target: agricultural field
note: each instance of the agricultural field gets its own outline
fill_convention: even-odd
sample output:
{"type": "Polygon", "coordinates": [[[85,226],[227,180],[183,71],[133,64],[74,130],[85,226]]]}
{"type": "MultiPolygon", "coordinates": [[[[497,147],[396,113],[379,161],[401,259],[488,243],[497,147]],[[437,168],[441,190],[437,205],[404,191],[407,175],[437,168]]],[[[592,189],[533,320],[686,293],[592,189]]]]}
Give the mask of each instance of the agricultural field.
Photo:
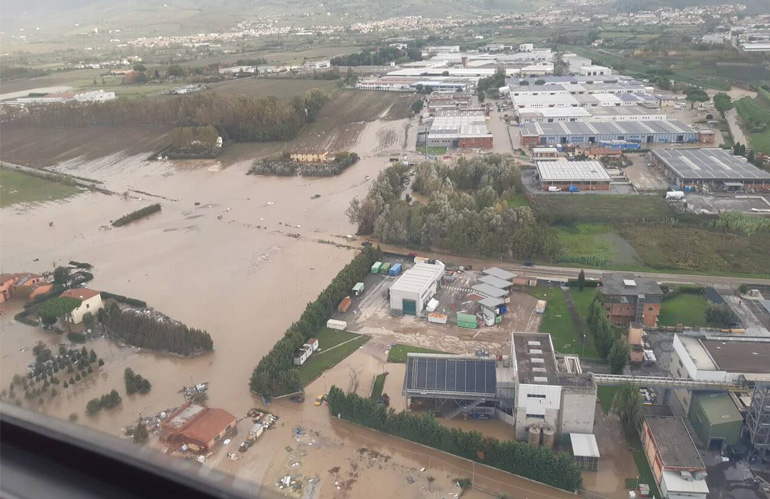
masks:
{"type": "Polygon", "coordinates": [[[319,343],[319,351],[313,353],[310,357],[299,369],[300,379],[302,386],[306,386],[321,375],[325,371],[333,367],[353,353],[361,346],[369,340],[369,336],[334,330],[325,327],[317,336],[319,343]]]}
{"type": "Polygon", "coordinates": [[[706,317],[707,301],[702,295],[693,293],[684,293],[680,292],[670,298],[664,299],[661,305],[661,311],[658,321],[659,325],[664,326],[672,326],[681,325],[694,327],[707,325],[706,317]]]}
{"type": "Polygon", "coordinates": [[[241,94],[256,98],[276,97],[281,100],[287,101],[296,96],[302,95],[311,89],[318,88],[331,94],[338,90],[337,81],[304,79],[264,78],[242,78],[235,80],[231,80],[213,84],[208,87],[213,91],[225,95],[234,95],[241,94]]]}
{"type": "Polygon", "coordinates": [[[40,203],[60,200],[76,194],[82,190],[78,187],[58,182],[47,180],[4,168],[0,168],[0,207],[5,207],[21,203],[40,203]]]}
{"type": "Polygon", "coordinates": [[[672,214],[671,209],[662,196],[640,195],[594,195],[554,196],[541,195],[533,198],[532,204],[536,214],[545,220],[550,219],[554,223],[612,223],[637,222],[649,222],[663,220],[672,214]]]}
{"type": "Polygon", "coordinates": [[[610,265],[619,266],[636,264],[638,256],[633,248],[610,226],[602,224],[579,224],[571,226],[558,226],[556,230],[561,249],[560,253],[556,258],[556,262],[582,264],[599,267],[610,265]]]}
{"type": "MultiPolygon", "coordinates": [[[[760,105],[759,101],[748,97],[744,97],[735,102],[735,106],[742,119],[747,123],[747,127],[763,125],[767,128],[764,132],[757,132],[753,133],[748,129],[750,145],[757,152],[770,153],[770,110],[760,105]]],[[[765,91],[765,98],[767,98],[767,92],[765,91]]]]}
{"type": "Polygon", "coordinates": [[[400,344],[395,344],[389,352],[387,360],[388,363],[406,363],[408,353],[433,353],[440,354],[445,352],[424,348],[400,344]]]}
{"type": "Polygon", "coordinates": [[[53,166],[63,161],[81,157],[85,160],[91,160],[121,152],[129,154],[149,153],[164,144],[166,134],[171,131],[171,127],[159,125],[157,126],[68,128],[34,129],[8,129],[0,126],[0,158],[8,162],[30,166],[53,166]]]}

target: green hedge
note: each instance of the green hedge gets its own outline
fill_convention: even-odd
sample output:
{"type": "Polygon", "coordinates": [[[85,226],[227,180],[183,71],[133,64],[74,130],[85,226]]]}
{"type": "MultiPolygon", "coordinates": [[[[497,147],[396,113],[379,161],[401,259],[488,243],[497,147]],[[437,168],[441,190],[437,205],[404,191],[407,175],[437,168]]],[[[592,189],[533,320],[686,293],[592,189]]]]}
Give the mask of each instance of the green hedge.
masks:
{"type": "Polygon", "coordinates": [[[106,300],[110,298],[122,303],[136,307],[143,308],[147,307],[147,303],[144,301],[104,291],[102,291],[101,294],[102,298],[106,300]]]}
{"type": "Polygon", "coordinates": [[[119,227],[146,216],[161,210],[161,206],[158,202],[157,204],[150,205],[130,213],[112,222],[113,227],[119,227]]]}
{"type": "Polygon", "coordinates": [[[309,303],[298,321],[292,324],[281,339],[276,343],[267,355],[263,357],[253,371],[250,381],[250,388],[253,392],[267,396],[274,396],[296,392],[302,389],[298,371],[293,364],[294,354],[307,340],[317,334],[332,316],[338,303],[349,294],[351,288],[365,277],[374,263],[382,258],[382,252],[379,247],[365,247],[353,260],[342,269],[315,301],[309,303]]]}
{"type": "Polygon", "coordinates": [[[537,448],[525,443],[512,440],[502,441],[495,438],[482,436],[480,432],[467,432],[454,428],[443,427],[432,414],[412,414],[405,411],[397,413],[368,398],[363,398],[354,393],[347,394],[333,385],[328,393],[328,405],[331,415],[380,431],[387,433],[486,465],[568,491],[575,491],[582,486],[581,473],[567,453],[556,453],[543,447],[537,448]]]}
{"type": "MultiPolygon", "coordinates": [[[[598,280],[588,280],[588,279],[584,281],[584,288],[597,288],[600,283],[598,280]]],[[[568,279],[568,286],[572,288],[578,288],[579,284],[578,279],[568,279]]]]}

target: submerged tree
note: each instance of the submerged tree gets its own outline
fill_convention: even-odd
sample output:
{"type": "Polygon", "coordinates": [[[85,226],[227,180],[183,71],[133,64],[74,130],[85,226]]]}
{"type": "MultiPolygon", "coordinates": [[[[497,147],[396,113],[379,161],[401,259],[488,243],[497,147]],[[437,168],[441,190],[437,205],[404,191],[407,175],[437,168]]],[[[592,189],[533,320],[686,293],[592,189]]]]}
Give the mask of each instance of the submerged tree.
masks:
{"type": "Polygon", "coordinates": [[[639,425],[641,420],[643,403],[639,388],[629,383],[621,385],[615,395],[612,405],[612,412],[618,416],[622,427],[627,437],[632,438],[637,435],[639,425]]]}

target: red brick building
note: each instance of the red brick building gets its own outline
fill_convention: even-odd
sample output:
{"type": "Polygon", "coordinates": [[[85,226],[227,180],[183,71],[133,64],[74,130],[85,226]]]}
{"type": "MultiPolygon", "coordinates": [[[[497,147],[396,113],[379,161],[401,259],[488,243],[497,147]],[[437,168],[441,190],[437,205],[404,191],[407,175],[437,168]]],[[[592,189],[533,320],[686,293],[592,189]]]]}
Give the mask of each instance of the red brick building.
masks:
{"type": "Polygon", "coordinates": [[[660,311],[663,293],[657,282],[629,274],[607,273],[602,275],[601,299],[611,323],[616,324],[625,324],[636,323],[651,326],[656,325],[660,311]]]}

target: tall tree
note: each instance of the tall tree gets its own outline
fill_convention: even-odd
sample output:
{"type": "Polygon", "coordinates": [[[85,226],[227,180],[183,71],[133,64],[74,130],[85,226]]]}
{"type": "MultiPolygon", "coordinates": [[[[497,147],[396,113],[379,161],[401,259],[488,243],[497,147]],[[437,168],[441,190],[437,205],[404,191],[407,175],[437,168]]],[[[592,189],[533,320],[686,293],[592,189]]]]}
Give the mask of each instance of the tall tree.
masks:
{"type": "Polygon", "coordinates": [[[615,374],[622,374],[627,363],[629,354],[629,349],[628,344],[625,338],[621,336],[621,337],[615,340],[611,348],[607,359],[612,373],[615,374]]]}
{"type": "Polygon", "coordinates": [[[585,287],[585,275],[584,270],[581,269],[578,276],[578,285],[579,291],[583,291],[585,287]]]}
{"type": "Polygon", "coordinates": [[[643,403],[639,388],[631,384],[627,383],[620,386],[613,399],[612,412],[618,416],[622,427],[627,437],[631,438],[637,435],[639,425],[641,421],[643,403]]]}

